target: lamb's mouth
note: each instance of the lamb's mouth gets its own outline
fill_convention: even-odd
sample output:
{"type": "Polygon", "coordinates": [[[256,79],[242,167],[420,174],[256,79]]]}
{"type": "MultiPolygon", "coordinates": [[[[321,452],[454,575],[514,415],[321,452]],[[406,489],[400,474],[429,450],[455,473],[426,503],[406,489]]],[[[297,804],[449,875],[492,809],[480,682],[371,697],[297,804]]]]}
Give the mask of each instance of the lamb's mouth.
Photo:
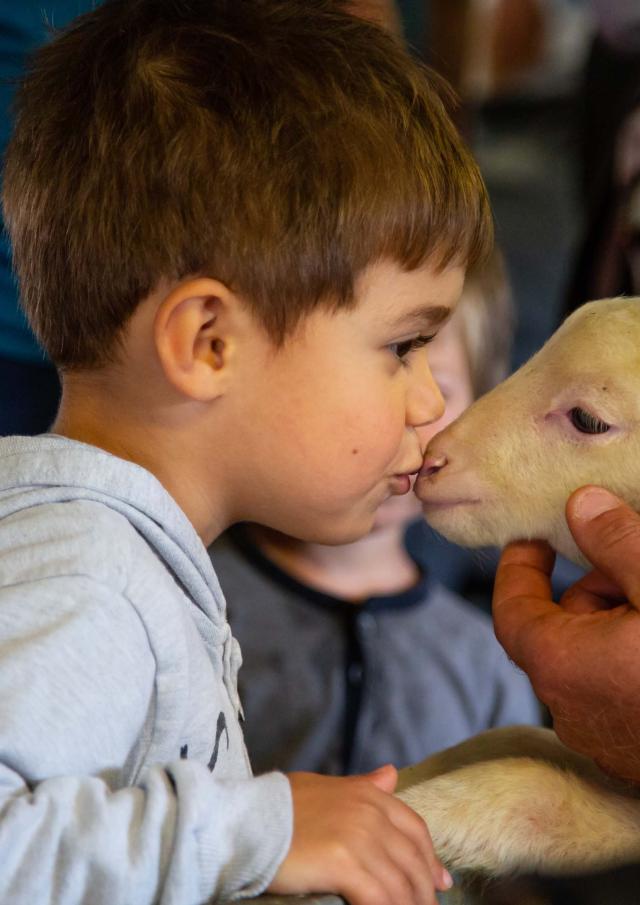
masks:
{"type": "Polygon", "coordinates": [[[463,498],[447,499],[442,500],[434,499],[420,499],[423,510],[426,514],[433,512],[434,513],[461,506],[466,506],[479,505],[482,501],[478,499],[463,498]]]}

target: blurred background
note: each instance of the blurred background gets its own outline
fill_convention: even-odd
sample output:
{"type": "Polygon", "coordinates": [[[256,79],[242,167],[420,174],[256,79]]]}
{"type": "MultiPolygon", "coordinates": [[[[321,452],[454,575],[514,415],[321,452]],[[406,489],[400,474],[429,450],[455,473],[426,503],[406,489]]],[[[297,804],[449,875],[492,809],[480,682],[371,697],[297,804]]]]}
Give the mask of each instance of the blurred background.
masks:
{"type": "Polygon", "coordinates": [[[459,122],[476,153],[491,193],[499,242],[506,256],[517,312],[513,365],[520,365],[544,341],[571,308],[597,295],[633,289],[625,273],[597,272],[615,267],[593,240],[588,261],[579,255],[588,230],[593,228],[592,219],[600,215],[600,230],[613,226],[608,208],[620,191],[634,183],[640,163],[619,144],[636,142],[636,156],[640,158],[640,128],[632,135],[626,135],[640,100],[640,3],[636,0],[398,0],[397,7],[409,47],[452,82],[460,98],[459,122]]]}
{"type": "MultiPolygon", "coordinates": [[[[399,0],[395,3],[362,0],[373,16],[385,17],[399,28],[413,52],[443,74],[453,85],[460,101],[456,117],[478,160],[488,187],[494,212],[498,242],[505,259],[516,314],[511,363],[515,369],[539,348],[569,312],[587,300],[640,290],[640,0],[399,0]]],[[[492,550],[468,555],[443,542],[422,543],[428,527],[420,523],[410,530],[407,543],[416,557],[426,556],[428,568],[446,583],[486,609],[490,604],[490,590],[496,556],[492,550]]],[[[559,562],[554,580],[558,593],[579,574],[569,563],[559,562]]]]}

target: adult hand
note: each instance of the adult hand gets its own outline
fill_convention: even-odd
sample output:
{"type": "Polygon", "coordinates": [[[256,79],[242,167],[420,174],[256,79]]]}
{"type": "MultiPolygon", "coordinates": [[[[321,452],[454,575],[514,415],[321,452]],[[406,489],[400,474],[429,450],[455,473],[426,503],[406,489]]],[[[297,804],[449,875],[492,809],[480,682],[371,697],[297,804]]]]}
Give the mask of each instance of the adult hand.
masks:
{"type": "Polygon", "coordinates": [[[543,542],[516,542],[504,548],[496,578],[493,607],[496,635],[512,659],[528,674],[539,698],[549,707],[558,737],[571,748],[594,759],[604,771],[640,785],[640,516],[607,491],[590,486],[576,491],[568,501],[566,511],[569,527],[577,543],[595,568],[565,592],[558,606],[552,600],[550,577],[555,555],[543,542]]]}
{"type": "Polygon", "coordinates": [[[305,773],[290,773],[294,812],[294,830],[290,850],[269,888],[270,892],[283,894],[317,892],[332,892],[341,895],[352,905],[436,905],[434,886],[443,891],[451,886],[451,879],[434,854],[430,837],[424,821],[406,805],[392,795],[397,781],[397,771],[390,765],[366,775],[342,778],[305,773]]]}

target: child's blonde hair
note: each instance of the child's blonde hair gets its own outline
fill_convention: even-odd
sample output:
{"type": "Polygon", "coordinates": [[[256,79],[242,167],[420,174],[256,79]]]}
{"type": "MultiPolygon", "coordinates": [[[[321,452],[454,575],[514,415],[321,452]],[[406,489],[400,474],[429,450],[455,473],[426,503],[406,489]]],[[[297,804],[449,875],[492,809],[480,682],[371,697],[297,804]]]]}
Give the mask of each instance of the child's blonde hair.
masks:
{"type": "Polygon", "coordinates": [[[509,374],[514,322],[514,317],[511,292],[503,256],[495,247],[487,260],[469,270],[461,300],[458,308],[462,338],[468,358],[473,392],[476,398],[487,392],[509,374]]]}

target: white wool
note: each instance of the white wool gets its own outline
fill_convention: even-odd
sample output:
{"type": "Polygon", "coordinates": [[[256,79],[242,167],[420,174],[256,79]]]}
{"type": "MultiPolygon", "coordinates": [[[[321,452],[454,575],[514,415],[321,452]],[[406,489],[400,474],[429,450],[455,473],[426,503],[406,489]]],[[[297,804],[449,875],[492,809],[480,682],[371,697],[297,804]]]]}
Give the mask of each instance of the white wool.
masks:
{"type": "Polygon", "coordinates": [[[626,794],[625,787],[606,777],[589,761],[563,746],[552,731],[535,727],[517,726],[488,731],[400,772],[398,796],[426,820],[438,855],[450,869],[496,876],[516,872],[576,873],[640,859],[640,802],[626,794]]]}
{"type": "Polygon", "coordinates": [[[502,545],[513,539],[546,538],[560,553],[577,562],[585,563],[568,530],[564,512],[570,492],[587,483],[604,485],[640,509],[640,298],[594,301],[577,310],[526,365],[480,400],[430,442],[427,456],[446,456],[447,464],[433,475],[420,477],[415,488],[425,507],[426,518],[433,527],[452,540],[465,546],[502,545]],[[581,433],[570,423],[569,412],[577,406],[611,425],[609,432],[595,435],[581,433]],[[474,503],[435,509],[433,504],[459,497],[473,499],[474,503]]]}
{"type": "MultiPolygon", "coordinates": [[[[587,483],[606,486],[640,511],[640,298],[622,298],[589,303],[575,312],[537,354],[513,376],[477,402],[429,443],[425,464],[433,463],[432,473],[420,476],[415,486],[430,524],[450,539],[465,546],[502,545],[514,539],[542,538],[573,561],[584,563],[565,522],[565,503],[573,490],[587,483]],[[570,413],[576,406],[611,426],[601,434],[583,433],[572,424],[570,413]]],[[[486,732],[401,772],[398,794],[427,821],[438,853],[449,867],[496,876],[516,871],[560,873],[586,871],[640,858],[640,800],[625,787],[602,774],[592,761],[565,748],[552,731],[529,727],[513,727],[486,732]]]]}

